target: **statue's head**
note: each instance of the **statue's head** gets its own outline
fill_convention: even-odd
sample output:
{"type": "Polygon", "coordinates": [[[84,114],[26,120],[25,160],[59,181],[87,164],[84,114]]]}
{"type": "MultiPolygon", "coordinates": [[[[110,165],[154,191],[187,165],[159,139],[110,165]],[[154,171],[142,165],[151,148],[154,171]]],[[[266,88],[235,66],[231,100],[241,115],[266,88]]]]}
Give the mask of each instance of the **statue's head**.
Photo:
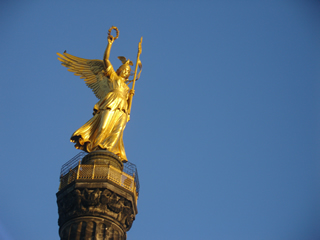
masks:
{"type": "Polygon", "coordinates": [[[124,64],[122,65],[118,68],[116,72],[118,76],[119,76],[125,79],[128,79],[131,73],[131,68],[129,64],[124,64]]]}
{"type": "Polygon", "coordinates": [[[130,59],[126,59],[125,57],[121,56],[119,56],[118,59],[120,59],[122,62],[124,64],[120,66],[116,72],[118,76],[119,76],[125,79],[128,79],[131,73],[131,69],[130,65],[133,66],[132,60],[131,62],[130,59]]]}

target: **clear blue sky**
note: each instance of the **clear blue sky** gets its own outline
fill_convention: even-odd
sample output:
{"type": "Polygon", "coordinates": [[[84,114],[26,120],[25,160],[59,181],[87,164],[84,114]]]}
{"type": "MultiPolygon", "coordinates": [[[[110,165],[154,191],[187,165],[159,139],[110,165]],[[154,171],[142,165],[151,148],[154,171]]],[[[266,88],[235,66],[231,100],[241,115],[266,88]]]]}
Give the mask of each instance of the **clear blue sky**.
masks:
{"type": "Polygon", "coordinates": [[[129,160],[138,166],[141,188],[136,219],[128,235],[128,240],[193,240],[197,239],[222,240],[320,240],[320,154],[319,150],[320,42],[320,2],[314,0],[204,1],[5,1],[0,4],[1,119],[0,218],[0,240],[40,239],[58,240],[58,218],[55,194],[58,190],[60,166],[79,152],[69,141],[70,135],[91,117],[93,105],[98,101],[82,80],[66,70],[57,59],[56,52],[66,51],[76,56],[89,59],[102,59],[107,42],[107,31],[113,24],[119,28],[121,34],[112,47],[111,61],[115,67],[120,66],[119,55],[135,60],[140,37],[144,36],[142,56],[143,72],[136,86],[136,94],[133,100],[132,115],[124,134],[125,147],[129,160]]]}

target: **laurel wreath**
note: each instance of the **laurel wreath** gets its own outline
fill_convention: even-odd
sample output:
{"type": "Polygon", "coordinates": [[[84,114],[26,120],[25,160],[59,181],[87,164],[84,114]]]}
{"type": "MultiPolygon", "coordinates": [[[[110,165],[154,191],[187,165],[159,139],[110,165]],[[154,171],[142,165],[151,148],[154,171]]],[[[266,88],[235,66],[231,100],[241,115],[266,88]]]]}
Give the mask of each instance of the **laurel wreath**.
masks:
{"type": "Polygon", "coordinates": [[[108,36],[112,36],[114,39],[115,41],[119,36],[119,31],[117,27],[113,26],[108,30],[108,36]],[[111,31],[114,30],[116,31],[116,35],[114,38],[111,34],[111,31]]]}

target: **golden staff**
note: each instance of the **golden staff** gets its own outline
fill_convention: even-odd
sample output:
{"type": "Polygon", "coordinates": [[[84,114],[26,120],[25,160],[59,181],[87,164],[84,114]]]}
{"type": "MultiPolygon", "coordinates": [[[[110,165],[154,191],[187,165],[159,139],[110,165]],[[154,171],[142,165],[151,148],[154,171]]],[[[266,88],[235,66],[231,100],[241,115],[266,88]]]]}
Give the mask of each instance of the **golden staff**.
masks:
{"type": "Polygon", "coordinates": [[[143,38],[142,36],[138,46],[137,60],[135,68],[134,78],[133,81],[132,88],[129,92],[129,99],[128,116],[129,116],[128,121],[130,120],[130,116],[132,103],[132,99],[133,99],[135,83],[136,79],[137,71],[140,60],[139,58],[142,51],[142,42],[143,38]]]}

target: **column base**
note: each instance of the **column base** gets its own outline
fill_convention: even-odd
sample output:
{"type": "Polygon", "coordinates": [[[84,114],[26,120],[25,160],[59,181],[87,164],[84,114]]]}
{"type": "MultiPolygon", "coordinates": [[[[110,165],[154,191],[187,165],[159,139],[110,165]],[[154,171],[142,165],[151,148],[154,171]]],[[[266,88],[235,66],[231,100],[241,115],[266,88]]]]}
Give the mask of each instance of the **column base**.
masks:
{"type": "Polygon", "coordinates": [[[82,160],[81,164],[84,164],[107,165],[111,164],[110,165],[122,171],[123,171],[123,164],[121,160],[118,156],[111,152],[106,150],[97,150],[87,154],[82,160]]]}

